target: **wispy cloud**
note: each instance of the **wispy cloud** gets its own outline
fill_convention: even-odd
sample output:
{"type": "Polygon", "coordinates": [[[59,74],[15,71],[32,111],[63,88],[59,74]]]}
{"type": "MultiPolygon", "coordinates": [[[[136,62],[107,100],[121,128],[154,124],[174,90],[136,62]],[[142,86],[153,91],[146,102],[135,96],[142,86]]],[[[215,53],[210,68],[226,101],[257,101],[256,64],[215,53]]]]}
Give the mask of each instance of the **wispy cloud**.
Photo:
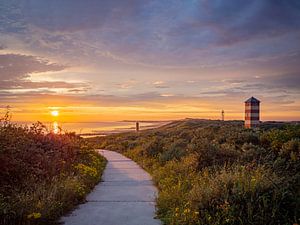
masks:
{"type": "Polygon", "coordinates": [[[300,30],[300,6],[297,0],[282,1],[278,0],[228,1],[211,0],[189,1],[134,0],[130,1],[66,0],[62,1],[58,0],[45,1],[33,0],[22,1],[2,0],[0,6],[0,92],[1,102],[20,104],[39,102],[41,98],[53,103],[85,104],[97,107],[101,106],[114,107],[127,105],[137,107],[151,106],[161,108],[165,105],[177,103],[181,107],[191,104],[198,109],[202,102],[207,103],[214,111],[219,106],[231,108],[250,95],[254,95],[268,102],[279,111],[282,107],[297,110],[300,96],[299,90],[300,30]]]}
{"type": "Polygon", "coordinates": [[[17,79],[23,79],[29,77],[30,73],[44,72],[53,71],[59,71],[65,69],[65,66],[54,63],[52,63],[46,60],[33,56],[29,55],[9,54],[4,54],[0,55],[0,65],[1,77],[0,77],[2,81],[7,81],[17,79]]]}
{"type": "Polygon", "coordinates": [[[62,89],[87,88],[89,84],[82,83],[78,83],[62,81],[33,81],[29,78],[33,73],[53,72],[65,70],[66,66],[55,63],[51,63],[50,61],[34,56],[29,55],[9,54],[2,54],[0,57],[0,88],[3,90],[16,90],[39,89],[44,88],[45,93],[49,89],[62,89]]]}
{"type": "Polygon", "coordinates": [[[154,87],[157,88],[169,88],[169,87],[166,83],[165,81],[157,81],[153,82],[154,87]]]}

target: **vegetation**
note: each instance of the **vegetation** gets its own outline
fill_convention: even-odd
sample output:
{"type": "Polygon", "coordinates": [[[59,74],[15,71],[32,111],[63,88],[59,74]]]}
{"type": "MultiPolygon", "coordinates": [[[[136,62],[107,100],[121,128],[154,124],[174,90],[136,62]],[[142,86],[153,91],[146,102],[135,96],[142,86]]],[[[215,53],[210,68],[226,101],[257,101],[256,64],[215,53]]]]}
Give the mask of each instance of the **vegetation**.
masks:
{"type": "Polygon", "coordinates": [[[35,124],[31,127],[21,127],[10,123],[8,114],[1,120],[0,133],[0,224],[47,224],[55,222],[59,217],[71,209],[77,204],[83,201],[85,196],[100,179],[101,175],[106,163],[105,159],[98,154],[82,139],[78,137],[73,133],[61,134],[57,134],[49,133],[45,127],[40,123],[35,124]]]}
{"type": "Polygon", "coordinates": [[[157,212],[159,217],[165,224],[178,225],[242,224],[281,224],[299,224],[300,218],[300,125],[294,124],[264,124],[258,129],[244,129],[241,121],[217,121],[188,119],[182,121],[178,121],[157,129],[133,133],[118,134],[105,137],[93,138],[89,140],[100,147],[118,151],[130,157],[151,173],[159,190],[159,195],[157,201],[157,212]]]}

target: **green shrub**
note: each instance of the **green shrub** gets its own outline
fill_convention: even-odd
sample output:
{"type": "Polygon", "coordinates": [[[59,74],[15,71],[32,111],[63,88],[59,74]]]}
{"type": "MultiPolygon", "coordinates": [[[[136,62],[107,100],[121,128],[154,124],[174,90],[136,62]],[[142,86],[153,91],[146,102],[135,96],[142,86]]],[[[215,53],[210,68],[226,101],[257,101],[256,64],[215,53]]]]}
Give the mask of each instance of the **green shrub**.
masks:
{"type": "MultiPolygon", "coordinates": [[[[281,180],[273,173],[269,170],[263,167],[260,167],[250,170],[244,167],[237,167],[229,170],[224,168],[220,171],[209,173],[203,172],[198,178],[191,192],[191,204],[199,213],[199,224],[275,224],[278,222],[291,222],[294,220],[286,221],[287,218],[280,218],[280,216],[283,212],[281,207],[279,206],[284,194],[276,186],[281,180]]],[[[293,206],[293,201],[289,203],[293,206]]]]}
{"type": "Polygon", "coordinates": [[[98,138],[90,140],[96,145],[123,153],[137,162],[144,168],[151,173],[159,191],[159,195],[157,199],[157,214],[164,224],[173,225],[217,225],[221,224],[246,225],[250,224],[255,225],[267,224],[272,225],[300,224],[300,157],[299,153],[300,125],[287,125],[281,124],[275,127],[271,124],[262,124],[262,129],[244,129],[241,121],[188,120],[176,121],[163,127],[147,131],[142,131],[138,134],[127,133],[98,138]]]}
{"type": "Polygon", "coordinates": [[[90,145],[81,138],[77,137],[74,133],[66,134],[54,134],[47,131],[46,127],[39,123],[35,124],[31,127],[20,127],[5,121],[0,127],[0,224],[26,224],[49,223],[53,222],[67,211],[72,209],[75,205],[83,201],[85,196],[93,187],[99,181],[106,162],[104,158],[94,151],[90,145]]]}

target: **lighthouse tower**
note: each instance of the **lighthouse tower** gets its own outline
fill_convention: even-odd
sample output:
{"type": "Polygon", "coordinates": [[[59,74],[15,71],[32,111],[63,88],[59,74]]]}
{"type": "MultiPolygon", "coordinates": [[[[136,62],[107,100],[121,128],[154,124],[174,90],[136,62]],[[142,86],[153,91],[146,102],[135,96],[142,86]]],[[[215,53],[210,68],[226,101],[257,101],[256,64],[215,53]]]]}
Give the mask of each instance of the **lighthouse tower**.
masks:
{"type": "Polygon", "coordinates": [[[259,116],[260,112],[259,105],[260,107],[260,101],[253,97],[252,97],[245,101],[245,128],[250,128],[255,127],[259,125],[260,120],[259,116]]]}

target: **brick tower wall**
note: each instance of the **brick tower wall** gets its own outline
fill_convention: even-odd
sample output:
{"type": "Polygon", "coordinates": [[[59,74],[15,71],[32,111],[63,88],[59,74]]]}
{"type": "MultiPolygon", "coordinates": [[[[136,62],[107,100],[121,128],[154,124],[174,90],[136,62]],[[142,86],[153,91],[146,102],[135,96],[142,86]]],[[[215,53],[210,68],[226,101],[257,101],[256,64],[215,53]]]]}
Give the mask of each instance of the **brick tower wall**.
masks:
{"type": "Polygon", "coordinates": [[[259,103],[253,103],[249,102],[251,103],[245,103],[245,127],[248,128],[254,127],[259,125],[259,119],[260,121],[259,114],[259,103]]]}

